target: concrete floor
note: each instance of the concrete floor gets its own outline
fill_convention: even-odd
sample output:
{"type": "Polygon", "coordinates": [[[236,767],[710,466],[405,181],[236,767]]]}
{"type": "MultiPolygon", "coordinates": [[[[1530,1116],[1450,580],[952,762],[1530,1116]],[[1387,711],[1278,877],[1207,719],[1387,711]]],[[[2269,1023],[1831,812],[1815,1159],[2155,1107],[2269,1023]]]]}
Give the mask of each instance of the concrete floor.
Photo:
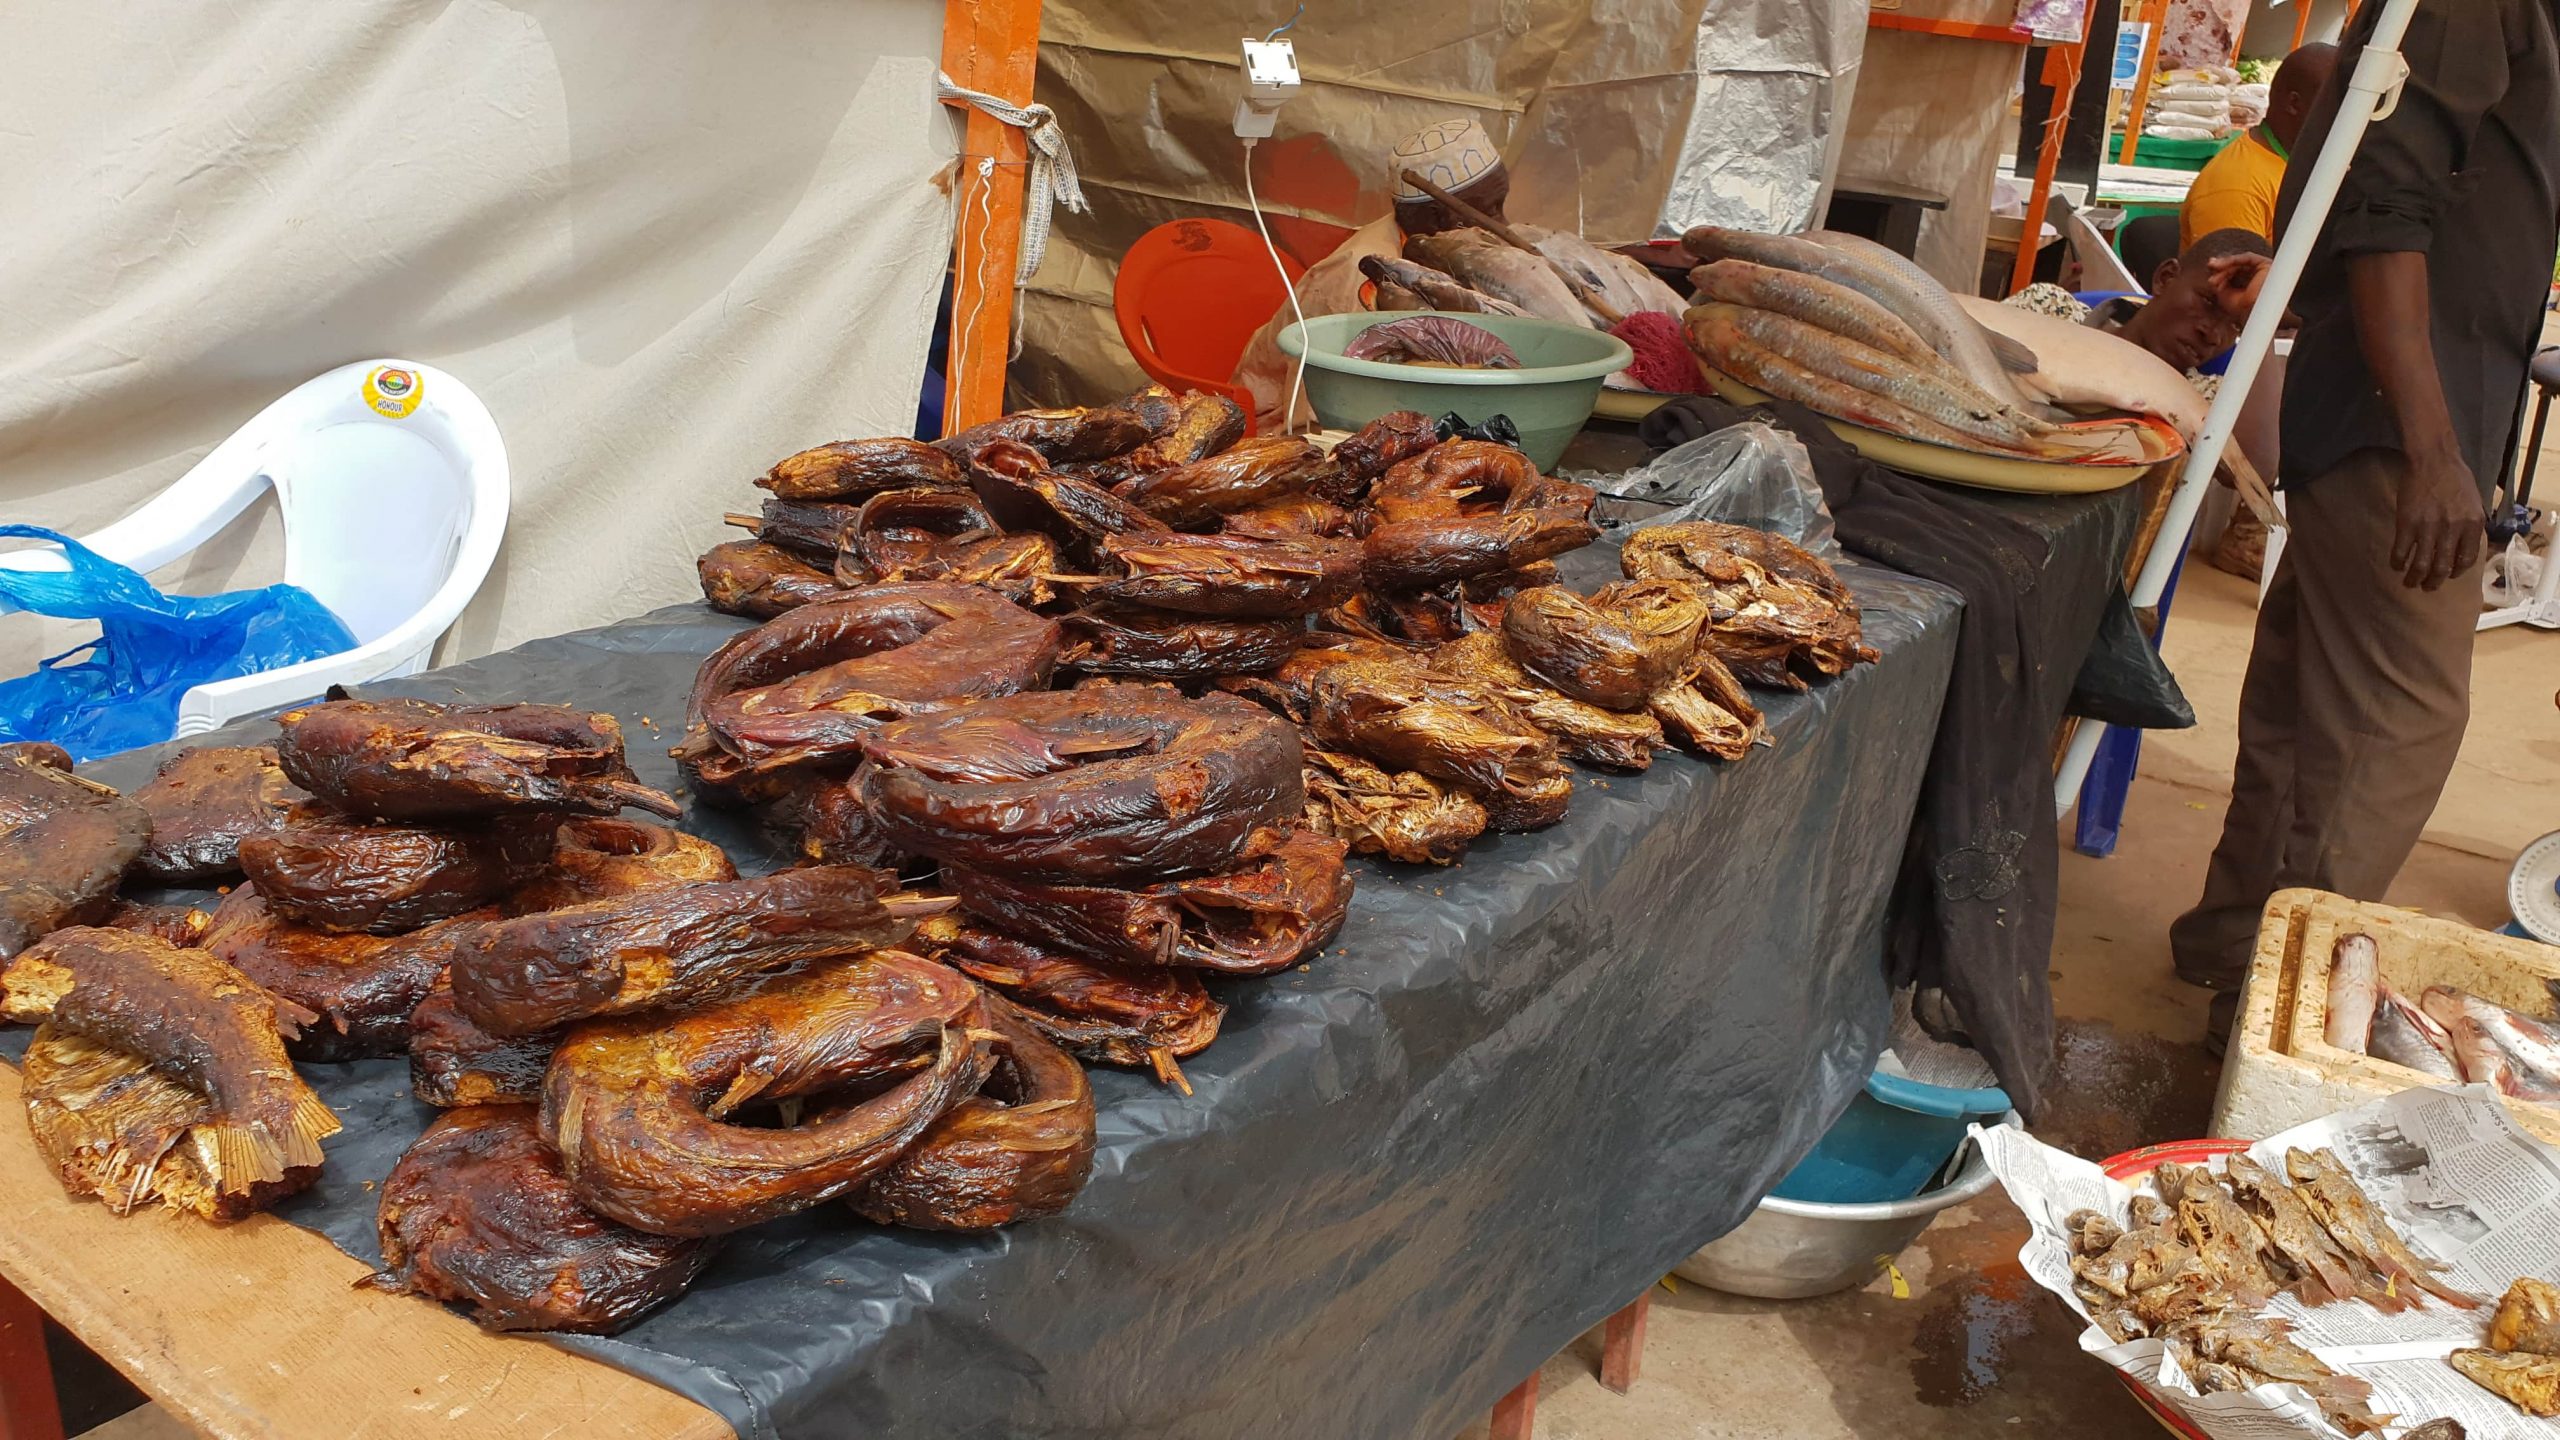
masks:
{"type": "MultiPolygon", "coordinates": [[[[1739,1299],[1683,1283],[1655,1292],[1641,1380],[1623,1397],[1596,1383],[1601,1333],[1592,1331],[1543,1367],[1536,1433],[1543,1440],[1924,1440],[2010,1435],[2136,1440],[2164,1433],[2077,1344],[2078,1321],[2027,1279],[2016,1260],[2025,1222],[1996,1188],[1984,1201],[1950,1211],[1895,1263],[1910,1295],[1895,1299],[1889,1278],[1840,1296],[1786,1303],[1739,1299]]],[[[2053,978],[2062,1027],[2062,1102],[2036,1133],[2090,1158],[2206,1132],[2218,1067],[2200,1045],[2206,995],[2169,975],[2166,925],[2195,896],[2227,802],[2237,697],[2254,619],[2254,587],[2203,566],[2189,567],[2163,649],[2200,716],[2196,729],[2150,736],[2115,855],[2098,861],[2064,850],[2053,978]]],[[[2473,720],[2457,771],[2391,901],[2492,926],[2508,919],[2503,883],[2514,851],[2560,824],[2560,731],[2551,690],[2560,637],[2517,627],[2482,636],[2475,659],[2473,720]]],[[[1481,1423],[1459,1440],[1484,1440],[1481,1423]]]]}

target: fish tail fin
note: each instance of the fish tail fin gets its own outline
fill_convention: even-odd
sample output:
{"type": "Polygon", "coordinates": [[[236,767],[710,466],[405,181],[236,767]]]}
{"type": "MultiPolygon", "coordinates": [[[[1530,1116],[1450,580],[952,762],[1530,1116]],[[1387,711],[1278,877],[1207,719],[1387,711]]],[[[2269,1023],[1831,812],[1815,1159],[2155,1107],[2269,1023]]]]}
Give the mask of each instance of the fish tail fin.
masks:
{"type": "Polygon", "coordinates": [[[296,1097],[280,1128],[261,1122],[219,1122],[203,1127],[211,1138],[217,1190],[242,1193],[257,1184],[282,1180],[291,1169],[317,1168],[324,1160],[319,1140],[343,1129],[338,1117],[316,1095],[305,1088],[296,1097]]]}
{"type": "Polygon", "coordinates": [[[2041,368],[2041,360],[2033,350],[2024,343],[1976,322],[2004,370],[2017,374],[2032,374],[2041,368]]]}

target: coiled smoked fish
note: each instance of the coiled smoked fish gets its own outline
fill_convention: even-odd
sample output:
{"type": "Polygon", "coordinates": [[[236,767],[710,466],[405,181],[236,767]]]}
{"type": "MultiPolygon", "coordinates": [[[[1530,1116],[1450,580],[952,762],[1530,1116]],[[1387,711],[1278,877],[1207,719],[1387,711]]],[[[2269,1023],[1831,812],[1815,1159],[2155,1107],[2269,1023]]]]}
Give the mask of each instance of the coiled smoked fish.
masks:
{"type": "Polygon", "coordinates": [[[1073,581],[1091,599],[1215,617],[1248,619],[1295,618],[1340,604],[1358,590],[1361,580],[1361,551],[1353,542],[1319,538],[1255,539],[1232,535],[1182,535],[1158,538],[1110,536],[1102,546],[1103,563],[1117,574],[1073,581]]]}
{"type": "Polygon", "coordinates": [[[917,928],[914,945],[1013,1003],[1025,1022],[1057,1046],[1091,1063],[1153,1070],[1159,1079],[1189,1092],[1176,1061],[1204,1050],[1216,1037],[1225,1011],[1191,972],[1156,966],[1121,965],[1089,959],[1002,932],[958,913],[932,917],[917,928]]]}
{"type": "Polygon", "coordinates": [[[991,1034],[992,1066],[982,1088],[931,1123],[908,1149],[847,1198],[854,1211],[878,1223],[945,1231],[979,1230],[1060,1213],[1074,1200],[1091,1173],[1095,1142],[1094,1100],[1082,1065],[1040,1035],[1003,999],[982,997],[978,1024],[991,1034]]]}
{"type": "Polygon", "coordinates": [[[1283,836],[1269,830],[1256,835],[1241,866],[1227,872],[1128,888],[1052,883],[946,863],[941,874],[966,910],[992,926],[1097,959],[1129,964],[1186,967],[1249,975],[1269,974],[1301,962],[1340,929],[1354,885],[1344,863],[1348,842],[1300,829],[1283,836]]]}
{"type": "Polygon", "coordinates": [[[178,883],[218,879],[238,872],[238,846],[245,839],[281,830],[295,804],[308,798],[284,775],[274,747],[198,747],[186,749],[162,764],[153,778],[129,797],[150,814],[151,839],[136,861],[137,871],[160,881],[178,883]]]}
{"type": "Polygon", "coordinates": [[[112,903],[121,877],[149,843],[150,816],[142,806],[108,787],[73,774],[69,753],[47,742],[0,744],[0,959],[15,955],[51,930],[101,916],[112,903]]]}
{"type": "Polygon", "coordinates": [[[900,951],[873,951],[821,959],[679,1015],[591,1021],[572,1030],[555,1055],[544,1085],[541,1125],[574,1192],[591,1210],[662,1236],[701,1236],[725,1233],[838,1198],[893,1163],[942,1115],[978,1090],[990,1069],[989,1035],[970,1024],[980,1014],[978,989],[956,972],[900,951]],[[733,1123],[741,1106],[800,1100],[800,1123],[778,1127],[733,1123]],[[890,1088],[861,1097],[861,1088],[889,1079],[890,1088]]]}
{"type": "Polygon", "coordinates": [[[755,484],[784,500],[855,500],[886,491],[911,488],[960,489],[965,483],[954,453],[927,443],[899,436],[834,442],[798,452],[775,463],[755,484]]]}
{"type": "Polygon", "coordinates": [[[1214,695],[1195,702],[1153,686],[1110,686],[1071,692],[1035,692],[979,702],[965,709],[885,726],[868,739],[855,793],[899,848],[943,861],[1044,878],[1106,882],[1212,872],[1233,866],[1254,830],[1292,824],[1305,805],[1297,732],[1249,702],[1214,695]]]}
{"type": "Polygon", "coordinates": [[[1511,831],[1537,829],[1561,819],[1571,799],[1572,777],[1552,737],[1485,688],[1404,665],[1361,660],[1324,669],[1312,680],[1309,731],[1327,747],[1354,751],[1384,766],[1415,771],[1467,787],[1485,808],[1493,829],[1511,831]]]}
{"type": "Polygon", "coordinates": [[[278,756],[290,779],[350,815],[409,821],[468,819],[528,810],[610,815],[629,805],[674,817],[682,809],[670,796],[639,784],[624,762],[622,733],[614,717],[547,705],[444,706],[406,699],[374,701],[334,700],[288,712],[279,718],[278,756]]]}
{"type": "Polygon", "coordinates": [[[271,993],[291,1002],[312,1016],[287,1042],[287,1053],[304,1060],[329,1061],[401,1054],[408,1045],[412,1015],[448,964],[465,927],[497,915],[486,909],[395,937],[333,933],[293,922],[275,912],[255,885],[235,888],[216,909],[202,943],[210,953],[271,993]]]}
{"type": "Polygon", "coordinates": [[[862,738],[885,721],[938,711],[953,702],[1045,687],[1062,650],[1060,627],[982,587],[940,581],[871,586],[846,598],[800,609],[725,643],[701,668],[690,705],[699,709],[702,736],[690,736],[678,752],[708,784],[733,783],[740,774],[761,769],[799,768],[857,759],[862,738]]]}
{"type": "Polygon", "coordinates": [[[647,1234],[594,1214],[578,1201],[541,1134],[532,1105],[490,1105],[455,1111],[438,1119],[401,1158],[383,1184],[377,1218],[384,1269],[365,1281],[371,1288],[465,1305],[487,1329],[613,1334],[686,1289],[715,1253],[711,1242],[647,1234]]]}
{"type": "Polygon", "coordinates": [[[766,969],[904,939],[919,919],[949,908],[948,901],[896,894],[896,877],[862,866],[825,866],[732,881],[695,884],[606,899],[472,927],[456,947],[450,975],[456,1000],[471,1021],[496,1036],[523,1036],[554,1029],[573,1020],[668,1005],[713,993],[766,969]]]}
{"type": "Polygon", "coordinates": [[[344,818],[322,806],[299,806],[287,828],[241,842],[240,869],[272,910],[285,919],[331,931],[393,936],[488,905],[535,876],[551,857],[559,821],[546,815],[518,815],[485,822],[428,827],[371,823],[344,818]]]}

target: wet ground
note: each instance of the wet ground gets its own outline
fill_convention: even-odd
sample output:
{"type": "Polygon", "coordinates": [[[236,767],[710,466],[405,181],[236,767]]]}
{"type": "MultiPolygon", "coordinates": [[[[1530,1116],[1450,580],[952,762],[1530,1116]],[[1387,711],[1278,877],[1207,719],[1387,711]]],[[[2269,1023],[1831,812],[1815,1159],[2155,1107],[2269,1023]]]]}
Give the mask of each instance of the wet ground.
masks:
{"type": "MultiPolygon", "coordinates": [[[[1641,1380],[1626,1397],[1598,1387],[1599,1334],[1588,1334],[1544,1369],[1537,1433],[1541,1440],[1727,1440],[1934,1440],[2003,1435],[2133,1440],[2163,1433],[2077,1345],[2080,1323],[2028,1279],[2015,1257],[2027,1234],[2024,1221],[1996,1188],[1981,1201],[1949,1211],[1870,1286],[1840,1295],[1785,1303],[1728,1296],[1677,1280],[1655,1292],[1641,1380]]],[[[2035,1130],[2050,1142],[2100,1158],[2146,1142],[2204,1134],[2217,1073],[2200,1045],[2079,1018],[2062,1028],[2063,1077],[2055,1112],[2035,1130]]]]}

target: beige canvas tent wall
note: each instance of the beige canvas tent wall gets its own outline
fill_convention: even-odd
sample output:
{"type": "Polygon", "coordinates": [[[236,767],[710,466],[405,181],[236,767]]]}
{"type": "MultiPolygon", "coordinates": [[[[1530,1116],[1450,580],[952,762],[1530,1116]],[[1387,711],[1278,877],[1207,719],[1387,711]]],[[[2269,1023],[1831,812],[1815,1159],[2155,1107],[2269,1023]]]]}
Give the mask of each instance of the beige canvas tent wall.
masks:
{"type": "MultiPolygon", "coordinates": [[[[942,0],[753,0],[710,7],[671,0],[341,0],[325,5],[141,4],[20,10],[0,55],[0,472],[0,515],[81,534],[130,510],[275,396],[330,366],[390,353],[445,367],[481,395],[504,430],[516,479],[513,523],[496,571],[446,646],[449,657],[609,620],[694,594],[693,556],[722,535],[719,514],[753,499],[745,479],[788,450],[847,435],[904,433],[913,423],[927,334],[950,247],[953,120],[934,97],[942,0]]],[[[261,509],[162,580],[198,592],[278,577],[276,522],[261,509]]],[[[18,673],[75,627],[0,620],[0,673],[18,673]]]]}
{"type": "MultiPolygon", "coordinates": [[[[1495,134],[1515,172],[1514,217],[1619,243],[1709,223],[1799,229],[1816,216],[1859,60],[1866,7],[1851,0],[1677,0],[1638,6],[1598,0],[1458,0],[1458,4],[1309,8],[1291,34],[1307,84],[1256,152],[1254,179],[1280,245],[1309,261],[1390,205],[1383,156],[1397,139],[1437,119],[1472,112],[1495,134]]],[[[1231,132],[1239,39],[1287,19],[1291,9],[1188,0],[1050,0],[1045,13],[1036,97],[1057,110],[1074,145],[1091,213],[1059,216],[1046,261],[1023,297],[1023,352],[1013,376],[1023,397],[1066,403],[1139,381],[1109,312],[1116,258],[1147,229],[1179,216],[1216,215],[1247,225],[1240,144],[1231,132]]]]}

